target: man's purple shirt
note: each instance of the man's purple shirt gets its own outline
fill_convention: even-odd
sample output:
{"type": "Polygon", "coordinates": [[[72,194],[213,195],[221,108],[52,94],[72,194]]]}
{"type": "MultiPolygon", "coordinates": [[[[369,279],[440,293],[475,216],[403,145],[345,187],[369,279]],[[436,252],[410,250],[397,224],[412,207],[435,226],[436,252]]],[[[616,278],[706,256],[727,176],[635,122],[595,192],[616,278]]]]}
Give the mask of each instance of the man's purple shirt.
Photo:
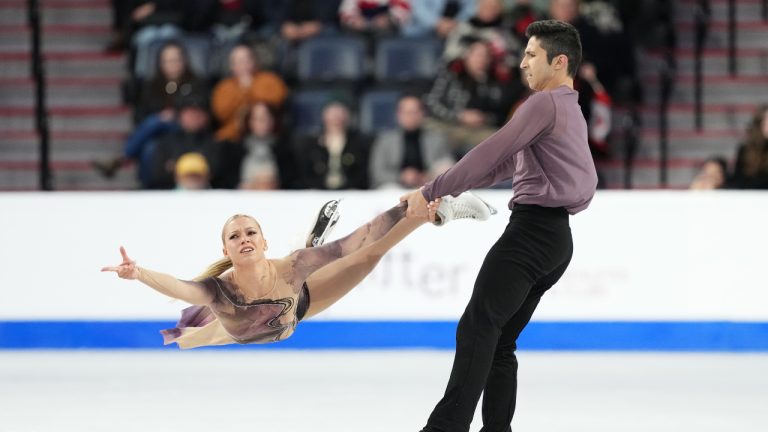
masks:
{"type": "Polygon", "coordinates": [[[595,193],[597,182],[596,170],[588,144],[586,123],[578,103],[578,92],[567,86],[562,86],[553,90],[534,93],[518,108],[511,119],[499,131],[476,146],[453,167],[424,186],[421,192],[428,201],[447,195],[457,195],[470,189],[488,187],[510,179],[513,181],[513,197],[509,204],[510,210],[514,204],[533,204],[546,207],[565,207],[571,215],[587,208],[595,193]]]}

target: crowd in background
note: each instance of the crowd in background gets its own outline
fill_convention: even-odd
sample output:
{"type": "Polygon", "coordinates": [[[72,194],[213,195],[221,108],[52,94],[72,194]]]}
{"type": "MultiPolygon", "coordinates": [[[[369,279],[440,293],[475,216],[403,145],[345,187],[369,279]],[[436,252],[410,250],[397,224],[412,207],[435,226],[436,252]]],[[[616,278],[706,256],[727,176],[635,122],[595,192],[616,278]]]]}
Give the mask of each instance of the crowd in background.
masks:
{"type": "Polygon", "coordinates": [[[768,189],[768,106],[762,106],[756,110],[752,119],[747,127],[744,140],[738,147],[735,161],[731,171],[726,157],[718,156],[707,159],[700,168],[691,185],[691,189],[768,189]]]}
{"type": "MultiPolygon", "coordinates": [[[[529,93],[517,65],[526,42],[525,29],[534,20],[550,18],[572,23],[581,33],[585,58],[575,83],[589,128],[590,145],[596,160],[609,156],[609,141],[613,105],[639,102],[642,97],[636,74],[635,43],[641,13],[622,2],[563,0],[365,0],[113,0],[115,37],[108,49],[128,52],[130,77],[125,84],[125,98],[133,107],[135,126],[122,154],[111,160],[94,161],[95,167],[107,177],[129,161],[137,165],[140,183],[144,189],[193,188],[291,189],[364,189],[396,186],[415,188],[442,172],[505,123],[529,93]],[[320,127],[310,131],[296,128],[293,96],[314,84],[301,78],[299,49],[307,40],[350,34],[363,40],[363,62],[370,65],[379,42],[388,38],[433,38],[441,49],[434,75],[424,82],[398,83],[399,98],[392,108],[393,127],[373,133],[359,128],[359,94],[385,84],[369,76],[355,82],[325,82],[320,85],[335,91],[323,104],[320,127]],[[207,65],[207,73],[196,73],[189,37],[203,38],[217,48],[200,61],[207,65]],[[159,45],[150,59],[150,47],[159,45]]],[[[758,151],[749,143],[740,154],[736,178],[753,178],[756,171],[765,172],[764,142],[758,151]]]]}

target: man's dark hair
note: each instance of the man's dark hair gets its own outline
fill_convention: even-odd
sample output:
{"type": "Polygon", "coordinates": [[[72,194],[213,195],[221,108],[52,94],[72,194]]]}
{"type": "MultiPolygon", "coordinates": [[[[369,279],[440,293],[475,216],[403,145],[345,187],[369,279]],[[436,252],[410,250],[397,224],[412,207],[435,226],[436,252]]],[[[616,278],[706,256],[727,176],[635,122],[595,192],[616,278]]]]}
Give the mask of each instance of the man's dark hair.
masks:
{"type": "Polygon", "coordinates": [[[565,55],[568,59],[568,68],[567,72],[570,77],[575,77],[582,58],[582,47],[579,34],[575,27],[567,23],[555,20],[545,20],[533,22],[526,28],[526,37],[536,37],[539,41],[541,46],[547,53],[547,59],[550,64],[556,56],[565,55]]]}

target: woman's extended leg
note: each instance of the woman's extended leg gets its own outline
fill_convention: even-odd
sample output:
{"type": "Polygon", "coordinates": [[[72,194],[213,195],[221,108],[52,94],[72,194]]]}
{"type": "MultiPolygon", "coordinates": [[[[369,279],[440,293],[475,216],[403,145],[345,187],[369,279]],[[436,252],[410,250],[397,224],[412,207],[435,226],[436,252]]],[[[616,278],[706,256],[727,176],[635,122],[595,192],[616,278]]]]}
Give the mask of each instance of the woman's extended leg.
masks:
{"type": "MultiPolygon", "coordinates": [[[[344,296],[364,279],[371,272],[386,253],[417,228],[427,222],[424,220],[402,218],[391,229],[382,235],[381,231],[375,232],[369,225],[369,231],[362,234],[362,239],[358,242],[346,242],[356,248],[346,255],[329,263],[310,274],[306,281],[310,296],[310,304],[305,317],[310,317],[324,310],[344,296]]],[[[458,197],[444,200],[438,200],[429,206],[429,212],[433,218],[438,213],[444,217],[442,224],[455,219],[465,219],[486,220],[496,210],[474,195],[465,192],[458,197]]]]}
{"type": "Polygon", "coordinates": [[[375,267],[383,256],[387,252],[417,228],[427,222],[422,220],[402,219],[388,232],[384,236],[373,242],[365,245],[353,252],[322,267],[310,275],[306,282],[310,295],[310,305],[304,319],[312,316],[326,309],[345,295],[361,282],[375,267]]]}

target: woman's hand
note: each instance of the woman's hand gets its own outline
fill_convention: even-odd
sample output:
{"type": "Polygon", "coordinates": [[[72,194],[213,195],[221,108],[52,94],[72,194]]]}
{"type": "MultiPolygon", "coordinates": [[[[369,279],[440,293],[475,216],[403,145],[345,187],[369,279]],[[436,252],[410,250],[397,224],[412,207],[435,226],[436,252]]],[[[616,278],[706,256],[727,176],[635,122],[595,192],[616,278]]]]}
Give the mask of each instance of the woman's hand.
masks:
{"type": "Polygon", "coordinates": [[[103,272],[107,272],[109,271],[116,272],[119,277],[125,279],[133,280],[138,279],[139,275],[139,270],[135,262],[128,257],[124,247],[120,246],[120,252],[123,258],[123,262],[117,266],[104,267],[100,270],[103,272]]]}

